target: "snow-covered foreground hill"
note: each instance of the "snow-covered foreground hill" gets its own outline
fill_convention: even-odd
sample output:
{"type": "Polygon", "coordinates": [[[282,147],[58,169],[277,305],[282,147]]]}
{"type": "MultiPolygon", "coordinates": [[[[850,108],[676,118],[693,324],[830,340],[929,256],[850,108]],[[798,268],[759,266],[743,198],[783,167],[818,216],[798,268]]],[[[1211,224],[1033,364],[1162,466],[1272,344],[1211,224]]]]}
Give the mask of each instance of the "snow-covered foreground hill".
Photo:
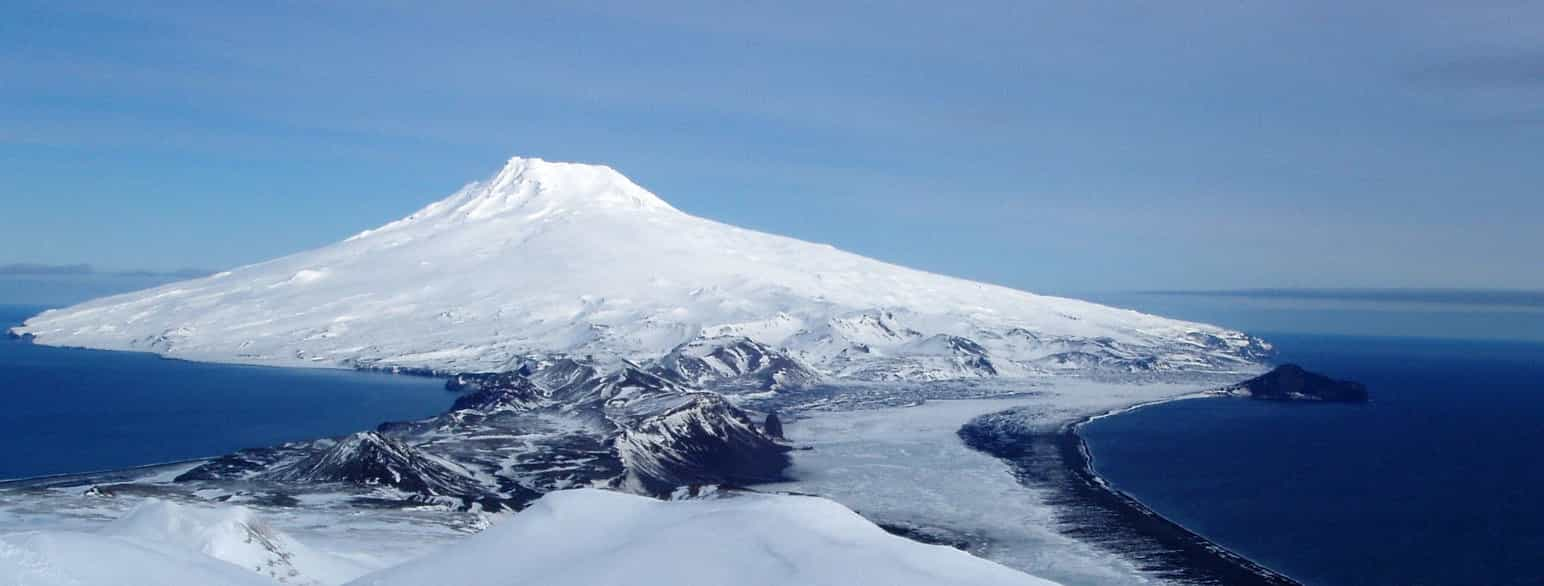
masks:
{"type": "Polygon", "coordinates": [[[490,179],[470,185],[410,216],[329,246],[197,279],[45,312],[13,330],[42,344],[145,351],[194,360],[267,364],[425,369],[448,373],[514,370],[534,357],[592,359],[600,365],[616,359],[663,364],[696,386],[747,378],[754,384],[804,385],[819,379],[857,381],[968,379],[1074,372],[1231,371],[1265,356],[1269,345],[1236,331],[952,278],[891,265],[821,245],[729,226],[683,213],[608,167],[516,158],[490,179]]]}
{"type": "MultiPolygon", "coordinates": [[[[478,534],[408,562],[366,574],[358,564],[308,547],[238,507],[200,508],[150,500],[121,519],[91,531],[31,531],[0,535],[0,583],[42,586],[148,584],[160,586],[286,584],[324,584],[393,585],[453,584],[475,586],[634,584],[639,586],[810,585],[884,584],[930,586],[935,584],[1040,586],[1054,584],[947,547],[926,545],[891,535],[841,505],[816,497],[748,494],[670,502],[593,489],[550,493],[527,509],[478,534]]],[[[387,532],[356,535],[356,548],[393,536],[387,532]]]]}
{"type": "Polygon", "coordinates": [[[37,530],[0,535],[0,583],[20,585],[153,585],[288,584],[317,586],[343,583],[368,572],[366,565],[316,550],[275,529],[243,507],[181,505],[154,499],[145,501],[123,517],[90,531],[37,530]]]}
{"type": "Polygon", "coordinates": [[[889,534],[841,505],[817,497],[752,495],[704,501],[664,502],[596,490],[553,492],[511,519],[445,552],[361,578],[351,584],[363,586],[412,586],[431,583],[451,583],[474,586],[635,584],[669,586],[737,584],[751,586],[885,584],[898,586],[967,585],[1045,585],[1052,584],[948,547],[921,544],[889,534]]]}

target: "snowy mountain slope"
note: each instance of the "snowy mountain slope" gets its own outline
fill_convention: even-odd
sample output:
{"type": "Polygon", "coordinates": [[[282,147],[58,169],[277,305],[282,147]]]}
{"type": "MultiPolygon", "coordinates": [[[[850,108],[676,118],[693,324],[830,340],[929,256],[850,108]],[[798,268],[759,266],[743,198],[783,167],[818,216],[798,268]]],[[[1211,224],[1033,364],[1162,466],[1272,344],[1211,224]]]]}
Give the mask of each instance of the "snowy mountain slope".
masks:
{"type": "Polygon", "coordinates": [[[449,583],[476,586],[633,584],[638,586],[801,585],[887,584],[892,585],[1047,585],[1054,584],[947,547],[920,544],[888,533],[839,504],[815,497],[746,494],[721,499],[668,502],[591,489],[552,492],[515,517],[436,555],[370,574],[351,583],[357,586],[380,586],[449,583]]]}
{"type": "Polygon", "coordinates": [[[1239,332],[910,270],[820,245],[743,229],[684,214],[608,167],[514,158],[499,172],[405,218],[332,245],[214,275],[43,313],[13,330],[43,344],[146,351],[195,360],[273,364],[427,369],[443,372],[509,371],[533,357],[648,362],[673,354],[669,367],[694,380],[709,377],[775,382],[779,373],[801,380],[803,366],[828,379],[915,381],[1019,376],[1067,371],[1230,371],[1261,358],[1270,347],[1239,332]],[[777,351],[765,361],[746,354],[746,349],[777,351]]]}

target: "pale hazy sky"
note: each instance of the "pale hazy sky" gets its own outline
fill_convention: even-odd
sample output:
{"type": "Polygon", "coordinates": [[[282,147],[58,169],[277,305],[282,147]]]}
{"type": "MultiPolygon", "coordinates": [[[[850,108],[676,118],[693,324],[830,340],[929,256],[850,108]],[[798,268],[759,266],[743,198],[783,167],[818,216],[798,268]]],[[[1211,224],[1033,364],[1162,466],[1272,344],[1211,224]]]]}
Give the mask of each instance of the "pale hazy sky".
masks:
{"type": "Polygon", "coordinates": [[[901,264],[1034,290],[1278,287],[1544,287],[1544,2],[957,2],[935,3],[724,2],[388,3],[9,2],[0,23],[0,263],[73,263],[123,269],[226,268],[320,245],[398,217],[493,172],[512,154],[611,164],[685,211],[744,226],[819,241],[901,264]]]}

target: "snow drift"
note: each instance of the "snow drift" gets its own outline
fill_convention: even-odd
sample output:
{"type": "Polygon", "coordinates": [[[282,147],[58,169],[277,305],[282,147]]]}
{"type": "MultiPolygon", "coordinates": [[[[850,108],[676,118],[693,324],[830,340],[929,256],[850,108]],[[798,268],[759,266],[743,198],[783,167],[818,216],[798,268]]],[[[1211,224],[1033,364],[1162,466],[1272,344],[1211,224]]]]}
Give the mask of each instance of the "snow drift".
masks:
{"type": "Polygon", "coordinates": [[[0,535],[0,584],[81,586],[131,584],[178,586],[285,584],[302,586],[338,584],[366,573],[367,569],[350,561],[312,549],[257,519],[249,509],[229,506],[197,507],[150,499],[126,515],[94,532],[39,531],[0,535]]]}
{"type": "Polygon", "coordinates": [[[12,330],[41,344],[155,352],[178,358],[221,362],[422,369],[448,373],[509,371],[535,358],[664,361],[694,384],[710,384],[715,378],[769,385],[803,385],[815,378],[873,381],[960,379],[1087,371],[1229,371],[1263,357],[1270,347],[1239,332],[911,270],[820,245],[729,226],[683,213],[608,167],[516,158],[487,181],[477,182],[403,219],[325,247],[213,275],[43,313],[12,330]]]}
{"type": "Polygon", "coordinates": [[[181,586],[304,584],[512,586],[548,586],[614,584],[678,586],[891,584],[896,585],[1040,585],[1053,584],[951,548],[921,544],[890,534],[837,503],[814,497],[735,493],[728,497],[667,501],[593,489],[549,493],[527,509],[453,545],[404,564],[370,573],[333,555],[313,549],[267,526],[245,509],[230,507],[203,508],[153,501],[95,532],[37,531],[0,535],[0,584],[99,586],[130,584],[181,586]]]}
{"type": "Polygon", "coordinates": [[[467,586],[584,586],[602,584],[693,586],[743,585],[754,586],[884,584],[897,586],[1042,585],[1053,584],[951,548],[921,544],[890,534],[835,502],[813,497],[765,495],[741,495],[721,499],[668,502],[591,489],[550,493],[511,519],[438,554],[367,576],[351,583],[358,586],[415,586],[434,583],[452,583],[467,586]]]}

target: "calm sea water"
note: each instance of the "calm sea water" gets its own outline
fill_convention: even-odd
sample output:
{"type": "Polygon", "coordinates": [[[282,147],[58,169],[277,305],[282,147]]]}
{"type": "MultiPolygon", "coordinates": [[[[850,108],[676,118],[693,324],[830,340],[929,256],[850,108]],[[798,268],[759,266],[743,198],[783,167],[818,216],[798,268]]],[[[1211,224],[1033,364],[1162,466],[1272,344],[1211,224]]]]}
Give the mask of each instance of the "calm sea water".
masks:
{"type": "MultiPolygon", "coordinates": [[[[416,418],[438,413],[453,400],[438,379],[329,370],[290,369],[204,364],[166,360],[147,354],[49,348],[0,338],[0,446],[7,446],[0,455],[0,479],[110,469],[215,455],[237,449],[367,430],[383,421],[416,418]]],[[[38,307],[0,306],[0,330],[42,310],[38,307]]]]}
{"type": "Polygon", "coordinates": [[[1192,400],[1160,405],[1090,423],[1084,430],[1099,473],[1158,512],[1215,541],[1308,584],[1544,584],[1544,364],[1544,343],[1264,334],[1279,346],[1282,358],[1331,375],[1366,382],[1375,400],[1369,405],[1284,404],[1225,399],[1192,400]]]}

